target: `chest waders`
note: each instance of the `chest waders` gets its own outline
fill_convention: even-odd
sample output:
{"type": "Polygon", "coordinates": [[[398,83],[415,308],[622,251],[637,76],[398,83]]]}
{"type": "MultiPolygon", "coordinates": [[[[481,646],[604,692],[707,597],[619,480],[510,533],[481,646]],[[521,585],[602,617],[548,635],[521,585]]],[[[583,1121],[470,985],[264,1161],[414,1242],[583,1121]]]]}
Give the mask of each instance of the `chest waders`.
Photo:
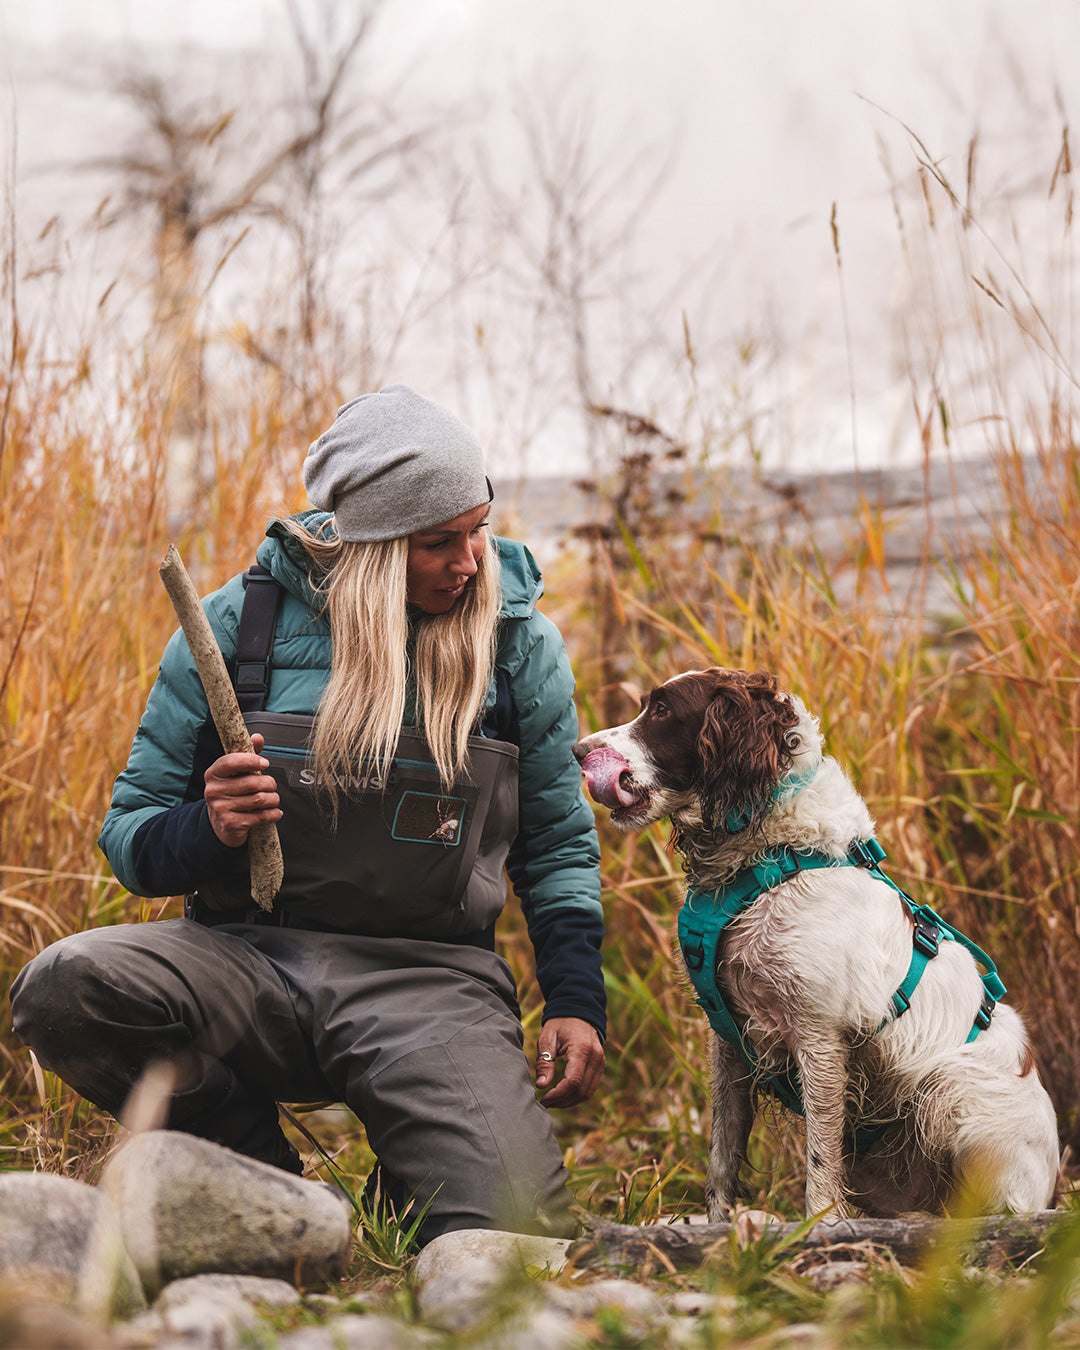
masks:
{"type": "MultiPolygon", "coordinates": [[[[861,866],[896,891],[913,923],[913,952],[907,973],[891,1000],[877,1032],[908,1010],[912,995],[929,961],[936,955],[943,940],[962,943],[982,967],[983,999],[966,1040],[970,1042],[989,1025],[995,1005],[1007,992],[990,958],[974,943],[925,905],[918,905],[880,866],[886,854],[875,838],[853,843],[842,861],[815,852],[775,848],[759,866],[743,869],[727,885],[711,891],[690,887],[678,918],[678,940],[698,1004],[703,1008],[715,1033],[738,1049],[749,1066],[759,1073],[759,1059],[723,999],[717,979],[725,928],[762,895],[808,870],[847,866],[861,866]]],[[[760,1072],[760,1082],[794,1113],[805,1114],[797,1071],[793,1067],[774,1074],[760,1072]]],[[[854,1132],[855,1148],[867,1147],[884,1129],[870,1128],[854,1132]]]]}
{"type": "Polygon", "coordinates": [[[422,732],[404,726],[386,780],[362,766],[337,788],[342,791],[336,826],[331,818],[327,785],[318,781],[308,753],[314,724],[312,716],[265,712],[280,587],[265,568],[254,567],[245,576],[245,594],[239,627],[234,681],[247,727],[264,737],[263,755],[276,782],[284,818],[278,824],[285,866],[284,879],[270,916],[251,908],[246,860],[242,856],[234,873],[201,887],[188,908],[191,916],[208,923],[244,921],[375,936],[465,941],[485,935],[503,909],[506,897],[505,860],[517,832],[518,746],[496,736],[514,732],[509,698],[497,697],[494,714],[504,725],[485,724],[486,735],[470,735],[468,771],[445,791],[422,732]]]}

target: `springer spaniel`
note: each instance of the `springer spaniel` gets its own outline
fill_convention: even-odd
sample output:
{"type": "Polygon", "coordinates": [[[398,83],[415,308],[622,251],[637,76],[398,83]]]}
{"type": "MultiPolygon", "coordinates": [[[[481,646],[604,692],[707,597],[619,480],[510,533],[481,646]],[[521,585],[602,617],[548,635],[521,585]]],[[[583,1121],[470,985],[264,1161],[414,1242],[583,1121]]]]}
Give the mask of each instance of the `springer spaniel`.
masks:
{"type": "Polygon", "coordinates": [[[882,1217],[920,1210],[942,1212],[963,1186],[985,1203],[985,1212],[1031,1212],[1053,1205],[1060,1163],[1055,1112],[1038,1074],[1020,1016],[1008,1005],[993,1003],[969,942],[946,924],[902,1015],[893,997],[913,970],[914,903],[886,880],[865,848],[875,828],[866,806],[837,762],[824,754],[817,722],[796,696],[779,690],[774,676],[717,668],[680,675],[648,693],[634,722],[586,737],[575,748],[589,791],[621,829],[631,830],[669,816],[692,890],[688,902],[699,914],[750,868],[780,857],[795,861],[728,924],[716,946],[715,988],[728,1012],[733,1042],[714,1035],[708,1219],[721,1219],[741,1191],[738,1179],[753,1119],[755,1087],[794,1084],[806,1117],[806,1214],[846,1214],[848,1205],[882,1217]],[[809,854],[818,860],[800,872],[797,861],[809,854]],[[852,845],[862,865],[847,865],[852,845]]]}

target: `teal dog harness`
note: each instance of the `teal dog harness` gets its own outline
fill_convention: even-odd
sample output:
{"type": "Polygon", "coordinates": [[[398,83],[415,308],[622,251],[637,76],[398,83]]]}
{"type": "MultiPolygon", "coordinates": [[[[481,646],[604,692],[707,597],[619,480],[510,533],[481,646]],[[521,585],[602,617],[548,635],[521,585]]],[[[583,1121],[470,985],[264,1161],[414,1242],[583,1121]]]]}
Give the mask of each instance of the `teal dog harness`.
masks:
{"type": "MultiPolygon", "coordinates": [[[[713,891],[690,887],[678,918],[678,936],[683,957],[699,1003],[717,1035],[738,1049],[752,1069],[759,1071],[758,1060],[723,1001],[716,979],[724,929],[756,899],[803,872],[827,867],[861,866],[898,893],[913,923],[913,954],[906,976],[891,998],[891,1007],[876,1030],[880,1030],[908,1010],[912,995],[929,961],[936,955],[943,940],[961,942],[982,967],[983,999],[966,1042],[970,1042],[989,1025],[995,1005],[1007,993],[991,959],[975,944],[927,906],[918,904],[879,866],[886,855],[878,842],[872,838],[851,844],[846,859],[839,860],[814,852],[779,848],[771,850],[759,865],[742,870],[726,885],[713,891]]],[[[793,1070],[761,1075],[761,1079],[790,1110],[804,1115],[800,1086],[793,1070]]]]}

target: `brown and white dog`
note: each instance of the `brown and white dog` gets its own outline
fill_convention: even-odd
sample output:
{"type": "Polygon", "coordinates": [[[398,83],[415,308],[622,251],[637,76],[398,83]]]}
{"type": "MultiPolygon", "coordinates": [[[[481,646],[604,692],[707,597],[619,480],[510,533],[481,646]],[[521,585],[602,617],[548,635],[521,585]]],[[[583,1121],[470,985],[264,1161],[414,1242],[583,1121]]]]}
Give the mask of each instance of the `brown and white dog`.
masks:
{"type": "MultiPolygon", "coordinates": [[[[940,1213],[963,1185],[982,1198],[987,1212],[1031,1212],[1054,1204],[1060,1155],[1054,1109],[1040,1080],[1020,1015],[998,1003],[989,1026],[967,1043],[985,991],[974,957],[960,941],[943,941],[912,994],[909,1011],[889,1021],[890,1003],[912,960],[913,922],[896,890],[862,866],[806,870],[762,895],[725,930],[717,964],[717,986],[763,1071],[798,1070],[806,1121],[806,1213],[861,1211],[883,1216],[921,1210],[940,1213]],[[874,1142],[856,1142],[855,1128],[869,1120],[880,1126],[874,1142]]],[[[589,736],[574,747],[591,795],[628,831],[670,815],[689,880],[700,890],[716,889],[776,847],[818,852],[843,862],[850,844],[873,837],[871,815],[837,761],[823,755],[819,725],[796,696],[779,690],[774,676],[716,668],[677,676],[648,694],[635,721],[589,736]]],[[[714,1035],[712,1132],[707,1178],[708,1218],[719,1221],[736,1197],[754,1111],[755,1074],[737,1047],[714,1035]]]]}

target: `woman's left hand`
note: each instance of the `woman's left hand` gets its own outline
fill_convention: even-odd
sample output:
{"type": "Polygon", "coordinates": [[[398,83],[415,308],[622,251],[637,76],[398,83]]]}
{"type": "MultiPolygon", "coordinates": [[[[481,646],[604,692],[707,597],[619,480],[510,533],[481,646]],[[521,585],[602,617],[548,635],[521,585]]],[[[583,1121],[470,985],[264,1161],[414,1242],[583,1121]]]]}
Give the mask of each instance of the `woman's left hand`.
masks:
{"type": "Polygon", "coordinates": [[[538,1039],[538,1053],[536,1069],[536,1084],[539,1089],[547,1088],[554,1081],[556,1061],[565,1059],[565,1070],[561,1081],[541,1099],[545,1107],[569,1107],[577,1105],[591,1097],[599,1084],[605,1065],[604,1048],[598,1033],[588,1022],[575,1018],[553,1018],[544,1024],[538,1039]]]}

